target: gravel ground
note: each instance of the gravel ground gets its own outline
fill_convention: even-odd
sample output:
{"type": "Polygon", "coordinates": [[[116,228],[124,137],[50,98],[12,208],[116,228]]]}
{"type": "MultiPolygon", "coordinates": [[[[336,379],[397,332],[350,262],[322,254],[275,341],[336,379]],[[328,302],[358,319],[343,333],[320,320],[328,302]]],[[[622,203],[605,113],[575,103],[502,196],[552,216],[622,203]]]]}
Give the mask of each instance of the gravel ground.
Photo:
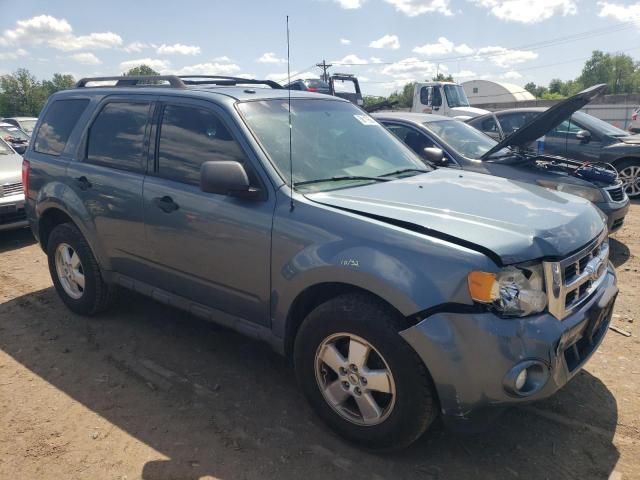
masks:
{"type": "Polygon", "coordinates": [[[134,294],[125,294],[113,311],[91,320],[69,313],[53,291],[44,255],[27,231],[0,233],[0,479],[180,479],[203,478],[240,479],[325,479],[329,478],[406,479],[530,478],[543,479],[640,479],[640,307],[639,296],[640,203],[635,203],[624,228],[613,237],[613,259],[619,274],[620,293],[614,315],[614,324],[632,336],[610,330],[601,348],[579,375],[551,399],[507,411],[487,432],[473,435],[456,435],[437,426],[407,451],[391,455],[368,454],[334,436],[315,417],[296,388],[293,372],[284,360],[259,343],[134,294]]]}

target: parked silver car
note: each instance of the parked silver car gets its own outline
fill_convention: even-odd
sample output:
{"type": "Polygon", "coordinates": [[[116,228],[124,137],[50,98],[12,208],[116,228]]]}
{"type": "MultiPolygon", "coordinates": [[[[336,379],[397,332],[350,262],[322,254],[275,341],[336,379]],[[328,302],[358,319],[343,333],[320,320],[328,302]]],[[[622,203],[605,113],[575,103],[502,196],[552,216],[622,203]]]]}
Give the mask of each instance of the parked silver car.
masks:
{"type": "Polygon", "coordinates": [[[22,156],[16,153],[7,143],[0,139],[0,231],[23,227],[27,226],[27,222],[24,207],[24,196],[21,177],[22,173],[22,156]]]}

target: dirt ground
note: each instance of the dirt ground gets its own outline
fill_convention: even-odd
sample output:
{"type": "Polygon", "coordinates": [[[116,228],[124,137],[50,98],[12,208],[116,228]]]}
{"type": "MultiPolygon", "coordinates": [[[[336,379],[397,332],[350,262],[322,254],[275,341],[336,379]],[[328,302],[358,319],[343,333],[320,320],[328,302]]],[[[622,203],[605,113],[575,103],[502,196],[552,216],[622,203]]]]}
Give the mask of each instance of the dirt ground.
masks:
{"type": "Polygon", "coordinates": [[[480,478],[503,479],[623,479],[640,478],[640,290],[640,203],[635,203],[624,228],[612,238],[613,259],[619,274],[620,293],[614,315],[614,325],[632,334],[629,338],[610,330],[600,350],[581,373],[553,398],[506,412],[486,433],[471,435],[452,434],[438,425],[408,450],[392,455],[372,455],[340,440],[317,420],[297,389],[290,366],[266,346],[134,294],[125,294],[114,311],[91,320],[69,313],[53,290],[44,255],[27,230],[0,234],[0,479],[9,479],[269,479],[459,479],[480,478]]]}

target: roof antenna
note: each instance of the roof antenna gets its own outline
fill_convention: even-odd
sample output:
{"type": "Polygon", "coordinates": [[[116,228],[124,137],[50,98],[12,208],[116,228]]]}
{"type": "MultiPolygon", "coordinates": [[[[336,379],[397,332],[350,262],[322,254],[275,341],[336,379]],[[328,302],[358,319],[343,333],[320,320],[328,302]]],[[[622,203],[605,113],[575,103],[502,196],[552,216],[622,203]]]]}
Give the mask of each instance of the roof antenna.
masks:
{"type": "Polygon", "coordinates": [[[292,147],[292,125],[291,102],[291,90],[290,85],[291,81],[290,68],[290,56],[289,23],[289,15],[286,16],[287,40],[287,60],[288,82],[288,109],[289,131],[289,149],[290,183],[290,211],[294,211],[293,188],[294,188],[293,181],[293,170],[292,147]]]}

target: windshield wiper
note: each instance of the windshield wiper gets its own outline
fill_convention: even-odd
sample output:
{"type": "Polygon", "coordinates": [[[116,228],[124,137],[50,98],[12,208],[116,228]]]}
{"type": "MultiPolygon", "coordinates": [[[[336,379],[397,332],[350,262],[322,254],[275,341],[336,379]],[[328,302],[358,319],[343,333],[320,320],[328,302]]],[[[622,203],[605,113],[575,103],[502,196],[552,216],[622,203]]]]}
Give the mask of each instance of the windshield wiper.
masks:
{"type": "Polygon", "coordinates": [[[379,182],[384,182],[389,181],[392,179],[378,177],[362,176],[333,176],[335,177],[302,181],[294,183],[294,186],[300,186],[319,183],[330,182],[334,181],[357,180],[367,180],[379,182]]]}
{"type": "Polygon", "coordinates": [[[430,170],[411,168],[407,168],[405,169],[396,170],[396,171],[381,175],[381,176],[377,178],[384,177],[385,177],[397,175],[405,173],[413,172],[422,173],[428,173],[431,171],[430,170]]]}

